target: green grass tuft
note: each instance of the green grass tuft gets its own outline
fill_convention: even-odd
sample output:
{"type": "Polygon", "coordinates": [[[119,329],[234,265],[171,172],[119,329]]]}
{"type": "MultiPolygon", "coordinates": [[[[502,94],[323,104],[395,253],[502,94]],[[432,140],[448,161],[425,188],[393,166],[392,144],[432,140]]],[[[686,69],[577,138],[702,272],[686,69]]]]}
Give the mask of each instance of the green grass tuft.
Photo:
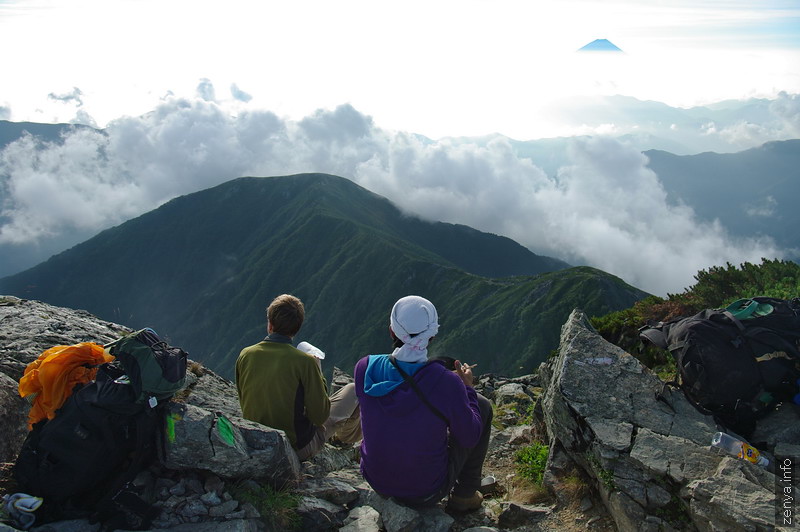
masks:
{"type": "Polygon", "coordinates": [[[300,499],[299,495],[283,490],[276,490],[267,485],[258,485],[253,482],[245,482],[234,485],[231,489],[231,495],[241,503],[251,503],[261,515],[261,519],[268,530],[299,530],[300,522],[300,517],[296,510],[300,499]]]}
{"type": "Polygon", "coordinates": [[[537,485],[541,485],[546,465],[549,452],[549,447],[544,444],[535,442],[516,451],[514,459],[517,467],[517,472],[520,476],[529,480],[537,485]]]}

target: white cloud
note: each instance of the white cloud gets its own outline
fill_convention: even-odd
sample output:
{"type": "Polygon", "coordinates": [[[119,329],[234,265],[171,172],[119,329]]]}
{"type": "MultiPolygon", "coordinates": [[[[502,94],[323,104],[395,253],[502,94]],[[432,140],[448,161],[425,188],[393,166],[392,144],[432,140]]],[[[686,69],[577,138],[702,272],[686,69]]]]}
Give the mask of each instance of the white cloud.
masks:
{"type": "MultiPolygon", "coordinates": [[[[706,136],[721,140],[727,145],[730,151],[742,150],[762,144],[770,140],[786,140],[800,137],[800,95],[792,95],[782,92],[767,105],[758,110],[759,116],[751,116],[747,119],[741,119],[733,120],[726,124],[710,123],[704,125],[700,128],[706,136]]],[[[756,114],[751,110],[750,115],[756,114]]]]}
{"type": "Polygon", "coordinates": [[[788,138],[800,138],[800,95],[796,94],[791,95],[781,91],[776,99],[770,105],[770,110],[780,122],[788,138]]]}
{"type": "Polygon", "coordinates": [[[243,102],[248,102],[252,99],[252,95],[242,90],[238,87],[236,83],[232,83],[230,88],[231,96],[236,100],[243,102]]]}
{"type": "Polygon", "coordinates": [[[706,224],[699,221],[691,210],[684,206],[673,207],[667,204],[665,192],[656,175],[646,167],[646,157],[610,139],[596,139],[575,142],[573,157],[575,164],[559,172],[560,187],[555,200],[545,205],[551,240],[564,250],[572,250],[567,257],[577,262],[585,262],[616,274],[635,285],[660,294],[689,286],[693,273],[711,265],[749,261],[758,262],[762,256],[772,257],[780,254],[769,241],[748,240],[738,241],[732,239],[718,223],[706,224]]]}
{"type": "Polygon", "coordinates": [[[460,223],[510,237],[537,252],[563,258],[575,264],[589,264],[610,272],[643,289],[660,294],[685,288],[698,270],[728,261],[735,263],[780,255],[767,241],[733,241],[719,224],[701,224],[689,208],[668,206],[664,190],[638,150],[605,137],[574,142],[568,164],[550,178],[529,159],[516,156],[510,141],[500,136],[482,145],[466,140],[431,141],[406,133],[382,130],[368,117],[347,104],[330,111],[321,110],[295,122],[265,111],[245,111],[233,116],[213,101],[168,98],[149,114],[113,120],[103,133],[83,128],[66,136],[63,144],[38,145],[35,139],[23,136],[0,152],[0,188],[5,193],[0,218],[0,243],[28,242],[74,230],[101,229],[150,210],[175,196],[200,190],[242,175],[283,175],[302,172],[326,172],[346,177],[377,193],[386,196],[407,211],[431,219],[460,223]]]}
{"type": "Polygon", "coordinates": [[[88,129],[78,129],[65,137],[63,145],[51,144],[40,146],[36,139],[27,135],[7,146],[0,154],[0,166],[4,183],[3,188],[8,194],[2,206],[2,215],[11,220],[0,227],[0,243],[22,243],[74,230],[103,228],[142,212],[142,202],[137,198],[141,193],[139,186],[131,181],[116,180],[114,160],[108,160],[101,154],[108,147],[108,138],[101,133],[88,129]]]}
{"type": "Polygon", "coordinates": [[[390,198],[408,210],[430,218],[461,223],[510,237],[538,252],[563,258],[575,264],[589,264],[618,275],[630,283],[655,293],[677,292],[687,287],[698,270],[726,262],[759,261],[762,256],[772,257],[780,254],[769,241],[750,240],[737,242],[718,224],[702,224],[688,207],[669,207],[664,191],[655,174],[646,167],[646,158],[639,152],[611,139],[603,138],[575,141],[571,153],[572,165],[561,169],[556,179],[549,178],[529,161],[517,159],[506,142],[496,141],[484,148],[469,145],[449,146],[445,143],[423,144],[411,137],[397,136],[392,141],[388,166],[380,166],[374,160],[358,169],[357,180],[366,187],[390,198]]]}
{"type": "Polygon", "coordinates": [[[85,125],[90,127],[97,128],[97,124],[93,117],[84,109],[78,109],[74,119],[70,121],[70,123],[77,124],[85,125]]]}
{"type": "Polygon", "coordinates": [[[204,78],[200,80],[196,90],[198,98],[199,97],[205,101],[211,102],[216,101],[215,89],[212,82],[208,78],[204,78]]]}
{"type": "Polygon", "coordinates": [[[70,92],[58,95],[52,92],[48,94],[48,98],[52,100],[60,101],[66,103],[72,102],[76,102],[79,107],[83,105],[82,92],[79,88],[73,86],[73,90],[70,92]]]}
{"type": "Polygon", "coordinates": [[[762,218],[768,218],[775,215],[775,209],[778,204],[777,200],[773,196],[769,195],[755,202],[751,205],[746,207],[745,211],[748,216],[755,218],[761,217],[762,218]]]}

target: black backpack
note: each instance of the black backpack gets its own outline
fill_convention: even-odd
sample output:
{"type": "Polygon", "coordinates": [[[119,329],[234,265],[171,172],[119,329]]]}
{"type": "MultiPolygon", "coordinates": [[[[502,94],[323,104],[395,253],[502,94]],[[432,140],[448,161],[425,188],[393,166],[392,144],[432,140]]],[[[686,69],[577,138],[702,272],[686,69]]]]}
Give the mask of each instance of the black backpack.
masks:
{"type": "Polygon", "coordinates": [[[800,299],[785,300],[763,297],[737,301],[725,309],[707,309],[693,316],[647,326],[640,328],[640,338],[671,352],[675,361],[679,378],[678,384],[690,401],[703,413],[713,415],[717,422],[745,437],[750,437],[758,419],[772,410],[778,402],[792,400],[798,391],[800,352],[800,299]]]}
{"type": "MultiPolygon", "coordinates": [[[[140,498],[131,484],[135,476],[147,467],[158,457],[163,440],[166,401],[173,393],[162,392],[157,400],[143,390],[164,388],[163,381],[184,384],[187,355],[185,351],[167,346],[152,330],[138,331],[122,340],[142,338],[155,349],[145,350],[126,349],[125,354],[117,348],[117,361],[99,366],[95,380],[75,390],[56,413],[55,417],[35,424],[25,440],[13,469],[14,476],[21,489],[29,494],[42,497],[45,501],[36,513],[37,522],[86,517],[115,528],[146,529],[159,511],[140,498]],[[143,366],[151,366],[150,358],[157,359],[162,372],[141,371],[143,366]]],[[[137,340],[131,346],[143,344],[137,340]]],[[[120,341],[111,344],[119,347],[120,341]]]]}

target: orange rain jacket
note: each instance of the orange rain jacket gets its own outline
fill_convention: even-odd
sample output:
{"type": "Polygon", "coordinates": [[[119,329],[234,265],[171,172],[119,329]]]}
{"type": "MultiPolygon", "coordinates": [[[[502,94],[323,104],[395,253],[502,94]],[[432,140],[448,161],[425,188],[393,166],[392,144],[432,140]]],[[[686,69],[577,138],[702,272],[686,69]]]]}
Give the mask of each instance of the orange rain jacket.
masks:
{"type": "Polygon", "coordinates": [[[45,350],[38,358],[27,366],[19,383],[19,393],[21,397],[34,396],[29,416],[28,428],[31,429],[33,425],[44,418],[53,419],[56,412],[71,394],[75,385],[94,381],[99,364],[113,361],[115,357],[105,352],[103,346],[88,342],[67,346],[60,345],[45,350]]]}

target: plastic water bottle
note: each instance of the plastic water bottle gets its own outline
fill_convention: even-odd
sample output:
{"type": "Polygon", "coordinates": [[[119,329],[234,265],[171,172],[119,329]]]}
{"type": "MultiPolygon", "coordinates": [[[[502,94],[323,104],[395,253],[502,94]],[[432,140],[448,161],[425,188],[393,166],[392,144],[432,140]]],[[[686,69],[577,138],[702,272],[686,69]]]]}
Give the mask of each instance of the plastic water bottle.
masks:
{"type": "MultiPolygon", "coordinates": [[[[793,401],[796,404],[800,405],[800,393],[799,393],[794,396],[793,401]]],[[[796,385],[797,383],[798,388],[800,388],[800,379],[798,379],[796,385]]]]}
{"type": "Polygon", "coordinates": [[[759,451],[747,443],[740,440],[726,433],[720,432],[716,432],[712,438],[711,442],[711,446],[720,448],[732,455],[751,462],[765,468],[769,465],[769,460],[765,457],[760,455],[759,451]]]}

